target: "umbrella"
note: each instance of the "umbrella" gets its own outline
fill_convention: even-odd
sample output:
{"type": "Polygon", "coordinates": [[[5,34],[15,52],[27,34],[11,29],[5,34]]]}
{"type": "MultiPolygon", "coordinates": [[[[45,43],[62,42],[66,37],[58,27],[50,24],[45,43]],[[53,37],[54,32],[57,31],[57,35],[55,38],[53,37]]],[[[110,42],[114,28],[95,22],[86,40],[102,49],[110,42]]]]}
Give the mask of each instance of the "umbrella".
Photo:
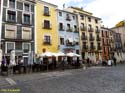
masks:
{"type": "Polygon", "coordinates": [[[0,67],[2,63],[2,50],[0,48],[0,67]]]}
{"type": "Polygon", "coordinates": [[[71,57],[76,56],[76,57],[80,57],[80,55],[70,52],[71,53],[67,53],[66,55],[71,57]]]}
{"type": "Polygon", "coordinates": [[[51,52],[46,52],[41,54],[40,53],[40,57],[50,57],[55,55],[51,52]]]}
{"type": "Polygon", "coordinates": [[[33,57],[33,51],[29,51],[28,58],[28,64],[31,65],[33,64],[33,59],[34,55],[33,57]]]}
{"type": "Polygon", "coordinates": [[[12,66],[16,65],[15,60],[15,51],[13,50],[11,51],[10,62],[11,67],[12,66]]]}
{"type": "Polygon", "coordinates": [[[59,56],[67,56],[62,52],[60,52],[56,54],[59,56]]]}

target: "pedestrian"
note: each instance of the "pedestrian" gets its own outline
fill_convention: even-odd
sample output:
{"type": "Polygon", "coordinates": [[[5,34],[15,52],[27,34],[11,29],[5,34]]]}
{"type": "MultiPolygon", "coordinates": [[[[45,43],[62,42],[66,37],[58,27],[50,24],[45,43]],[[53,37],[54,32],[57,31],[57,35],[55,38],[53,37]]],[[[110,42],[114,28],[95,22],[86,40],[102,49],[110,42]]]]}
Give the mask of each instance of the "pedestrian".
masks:
{"type": "Polygon", "coordinates": [[[117,61],[115,57],[113,57],[114,65],[116,66],[117,65],[116,61],[117,61]]]}
{"type": "Polygon", "coordinates": [[[90,66],[90,60],[91,59],[87,58],[87,65],[90,66]]]}
{"type": "Polygon", "coordinates": [[[62,70],[64,70],[65,60],[65,58],[62,58],[62,70]]]}
{"type": "Polygon", "coordinates": [[[112,62],[110,58],[108,61],[108,66],[111,66],[112,64],[112,62]]]}

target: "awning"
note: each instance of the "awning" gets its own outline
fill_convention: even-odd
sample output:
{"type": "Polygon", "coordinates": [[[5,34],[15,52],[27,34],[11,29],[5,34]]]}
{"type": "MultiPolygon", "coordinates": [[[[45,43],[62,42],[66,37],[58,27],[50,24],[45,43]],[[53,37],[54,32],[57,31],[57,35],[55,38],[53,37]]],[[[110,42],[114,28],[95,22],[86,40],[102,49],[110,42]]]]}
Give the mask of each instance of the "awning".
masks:
{"type": "Polygon", "coordinates": [[[72,38],[68,38],[69,42],[73,42],[73,39],[72,38]]]}
{"type": "Polygon", "coordinates": [[[27,27],[23,27],[23,31],[31,31],[31,28],[27,27]]]}
{"type": "Polygon", "coordinates": [[[79,39],[77,38],[74,39],[75,42],[79,42],[79,39]]]}
{"type": "Polygon", "coordinates": [[[12,25],[6,25],[6,29],[8,30],[15,31],[16,30],[16,26],[12,25]]]}

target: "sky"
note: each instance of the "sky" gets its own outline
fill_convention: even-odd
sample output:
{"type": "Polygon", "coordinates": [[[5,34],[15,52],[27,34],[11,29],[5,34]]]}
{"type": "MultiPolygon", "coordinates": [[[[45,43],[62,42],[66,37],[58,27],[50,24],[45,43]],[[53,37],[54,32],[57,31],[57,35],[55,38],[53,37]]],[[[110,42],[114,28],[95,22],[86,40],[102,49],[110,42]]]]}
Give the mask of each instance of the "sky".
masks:
{"type": "Polygon", "coordinates": [[[115,26],[115,24],[116,24],[120,21],[124,20],[125,18],[125,0],[42,0],[59,6],[57,7],[60,9],[62,9],[64,3],[65,5],[65,7],[72,6],[81,7],[79,8],[83,7],[83,9],[89,12],[93,13],[94,16],[101,18],[103,22],[102,25],[106,26],[104,27],[108,27],[110,28],[115,26]]]}

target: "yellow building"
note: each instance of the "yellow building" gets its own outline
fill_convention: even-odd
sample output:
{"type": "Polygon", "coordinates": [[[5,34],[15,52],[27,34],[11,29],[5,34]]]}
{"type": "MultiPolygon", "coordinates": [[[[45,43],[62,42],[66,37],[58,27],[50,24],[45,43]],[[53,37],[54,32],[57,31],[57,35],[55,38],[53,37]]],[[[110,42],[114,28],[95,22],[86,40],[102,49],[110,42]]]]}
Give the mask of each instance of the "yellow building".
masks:
{"type": "Polygon", "coordinates": [[[64,10],[71,12],[72,12],[77,14],[78,18],[79,31],[81,39],[80,40],[81,52],[82,50],[81,54],[83,59],[85,58],[86,59],[88,57],[95,62],[96,62],[96,60],[100,58],[101,60],[101,36],[100,32],[101,26],[101,19],[97,17],[93,16],[93,14],[89,12],[85,11],[81,8],[73,7],[69,7],[64,10]]]}
{"type": "Polygon", "coordinates": [[[58,52],[58,33],[57,28],[58,30],[57,26],[58,28],[57,23],[57,6],[40,0],[38,0],[36,6],[36,33],[35,37],[36,41],[35,52],[38,54],[45,52],[45,51],[50,52],[58,52]]]}

